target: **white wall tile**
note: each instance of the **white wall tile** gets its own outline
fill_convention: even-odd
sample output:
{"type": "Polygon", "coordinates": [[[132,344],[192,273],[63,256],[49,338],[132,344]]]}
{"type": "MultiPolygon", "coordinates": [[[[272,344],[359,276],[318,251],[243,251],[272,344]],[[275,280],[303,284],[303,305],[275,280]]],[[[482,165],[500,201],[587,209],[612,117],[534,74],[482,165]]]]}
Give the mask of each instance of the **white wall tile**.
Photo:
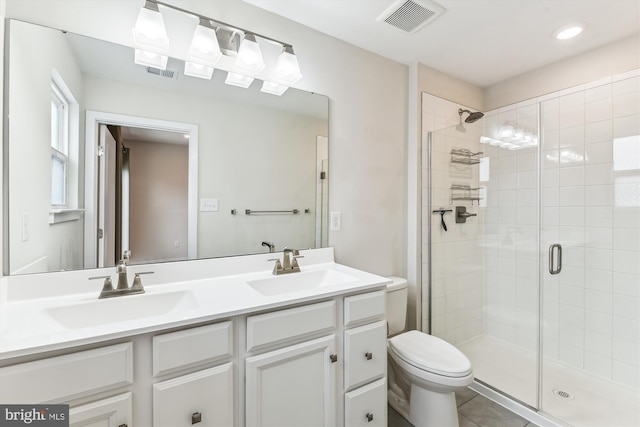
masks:
{"type": "Polygon", "coordinates": [[[611,138],[607,138],[607,142],[603,142],[590,144],[585,145],[585,165],[607,163],[613,163],[613,147],[611,138]]]}
{"type": "Polygon", "coordinates": [[[584,137],[585,144],[590,144],[594,143],[611,141],[613,138],[613,120],[604,120],[602,121],[589,123],[585,126],[584,137]]]}
{"type": "Polygon", "coordinates": [[[605,120],[613,118],[613,103],[611,98],[604,98],[598,100],[587,103],[584,110],[585,116],[584,122],[587,123],[599,122],[605,120]]]}

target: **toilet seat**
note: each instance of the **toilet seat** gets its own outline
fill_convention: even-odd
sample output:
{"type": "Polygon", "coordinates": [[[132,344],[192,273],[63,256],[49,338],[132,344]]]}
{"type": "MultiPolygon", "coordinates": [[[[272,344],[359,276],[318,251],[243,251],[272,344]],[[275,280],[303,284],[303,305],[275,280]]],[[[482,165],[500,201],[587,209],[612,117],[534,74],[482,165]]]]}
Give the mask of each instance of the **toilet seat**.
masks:
{"type": "Polygon", "coordinates": [[[392,351],[405,362],[415,367],[432,373],[438,375],[456,378],[468,376],[472,371],[471,363],[463,353],[451,344],[437,337],[414,330],[403,333],[388,340],[389,346],[392,351]]]}

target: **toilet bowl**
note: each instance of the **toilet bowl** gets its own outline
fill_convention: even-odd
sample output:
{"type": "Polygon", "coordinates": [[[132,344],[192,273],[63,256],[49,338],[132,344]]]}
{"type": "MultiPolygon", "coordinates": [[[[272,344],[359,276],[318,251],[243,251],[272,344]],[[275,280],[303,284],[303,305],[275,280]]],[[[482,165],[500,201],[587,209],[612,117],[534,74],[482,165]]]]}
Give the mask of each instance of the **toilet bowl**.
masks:
{"type": "Polygon", "coordinates": [[[406,306],[408,293],[406,279],[391,277],[392,282],[387,288],[387,316],[389,324],[388,355],[388,403],[400,414],[416,427],[454,427],[459,425],[458,420],[455,392],[464,389],[473,382],[473,371],[468,358],[458,349],[442,339],[415,330],[401,333],[405,326],[406,306]]]}

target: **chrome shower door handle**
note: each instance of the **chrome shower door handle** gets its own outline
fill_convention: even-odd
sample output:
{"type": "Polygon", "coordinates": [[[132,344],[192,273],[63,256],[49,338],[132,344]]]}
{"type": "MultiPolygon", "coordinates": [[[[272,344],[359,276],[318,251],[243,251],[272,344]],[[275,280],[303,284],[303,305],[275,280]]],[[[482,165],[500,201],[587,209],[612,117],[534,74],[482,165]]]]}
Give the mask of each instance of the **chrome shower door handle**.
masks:
{"type": "Polygon", "coordinates": [[[549,273],[553,275],[560,274],[562,267],[562,246],[559,244],[552,244],[549,248],[549,273]]]}

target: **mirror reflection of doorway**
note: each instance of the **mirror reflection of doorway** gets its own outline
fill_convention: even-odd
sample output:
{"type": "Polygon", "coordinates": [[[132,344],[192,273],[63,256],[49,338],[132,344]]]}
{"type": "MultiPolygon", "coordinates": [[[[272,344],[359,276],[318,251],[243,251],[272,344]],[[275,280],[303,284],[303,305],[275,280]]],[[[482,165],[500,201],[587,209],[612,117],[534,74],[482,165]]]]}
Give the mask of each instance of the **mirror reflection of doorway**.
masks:
{"type": "Polygon", "coordinates": [[[183,133],[126,126],[99,124],[100,144],[103,154],[100,158],[100,181],[98,219],[99,229],[97,253],[99,267],[116,265],[126,251],[131,251],[129,263],[148,263],[188,259],[188,202],[189,160],[188,136],[183,133]]]}

